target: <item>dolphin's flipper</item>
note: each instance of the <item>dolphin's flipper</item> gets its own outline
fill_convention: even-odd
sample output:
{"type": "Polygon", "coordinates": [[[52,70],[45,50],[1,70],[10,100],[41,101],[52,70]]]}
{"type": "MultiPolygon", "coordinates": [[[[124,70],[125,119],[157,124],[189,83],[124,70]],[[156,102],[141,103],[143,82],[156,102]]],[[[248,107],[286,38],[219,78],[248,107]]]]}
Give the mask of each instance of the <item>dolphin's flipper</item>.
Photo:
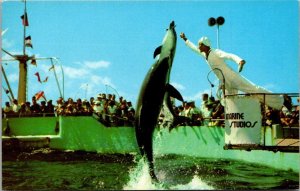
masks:
{"type": "Polygon", "coordinates": [[[154,52],[153,58],[154,58],[161,53],[162,46],[160,46],[156,48],[154,52]]]}
{"type": "Polygon", "coordinates": [[[174,110],[173,106],[171,102],[171,97],[173,97],[183,102],[184,101],[182,96],[178,90],[174,88],[171,84],[166,84],[166,93],[165,102],[168,109],[172,115],[173,117],[173,121],[170,127],[169,126],[169,131],[170,131],[174,128],[181,124],[182,124],[186,121],[186,117],[176,115],[176,114],[174,110]]]}
{"type": "Polygon", "coordinates": [[[166,87],[165,102],[167,107],[171,113],[174,117],[176,116],[175,112],[173,108],[173,106],[171,102],[171,97],[173,97],[183,102],[183,98],[179,91],[172,86],[172,85],[168,83],[167,85],[166,83],[166,87]]]}
{"type": "Polygon", "coordinates": [[[169,96],[173,97],[177,99],[178,99],[178,100],[183,102],[184,101],[182,96],[178,90],[174,88],[171,84],[167,84],[166,86],[166,90],[169,94],[169,96]]]}

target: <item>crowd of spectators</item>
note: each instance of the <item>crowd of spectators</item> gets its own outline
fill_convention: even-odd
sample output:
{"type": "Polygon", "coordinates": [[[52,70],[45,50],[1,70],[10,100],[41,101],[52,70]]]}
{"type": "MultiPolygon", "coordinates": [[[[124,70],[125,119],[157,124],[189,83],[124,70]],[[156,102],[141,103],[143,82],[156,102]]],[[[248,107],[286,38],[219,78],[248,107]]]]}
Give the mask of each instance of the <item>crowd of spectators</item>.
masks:
{"type": "MultiPolygon", "coordinates": [[[[177,106],[173,106],[173,108],[175,112],[175,117],[179,116],[181,118],[180,123],[175,125],[202,126],[224,126],[224,108],[220,102],[219,100],[215,100],[214,96],[209,97],[209,95],[205,93],[203,94],[202,95],[202,102],[199,108],[197,108],[194,101],[187,102],[183,102],[182,105],[177,106]]],[[[163,109],[160,115],[159,122],[162,126],[167,126],[171,123],[170,120],[173,120],[167,117],[167,112],[163,109]]]]}
{"type": "Polygon", "coordinates": [[[291,97],[285,94],[283,95],[284,101],[283,105],[281,109],[282,110],[274,110],[273,108],[266,106],[265,107],[265,111],[264,123],[269,126],[271,126],[275,124],[281,124],[281,126],[290,127],[292,126],[299,127],[299,105],[300,99],[298,96],[297,100],[297,104],[295,105],[293,105],[291,97]]]}
{"type": "Polygon", "coordinates": [[[2,109],[2,117],[35,117],[62,116],[94,116],[103,123],[108,126],[133,126],[135,111],[130,101],[126,101],[123,97],[119,97],[117,101],[115,94],[109,94],[101,93],[103,94],[98,94],[96,98],[92,97],[91,96],[90,100],[78,98],[75,102],[72,98],[68,98],[66,101],[60,96],[54,105],[51,100],[46,101],[44,100],[38,103],[35,96],[32,97],[32,102],[20,103],[15,99],[11,103],[7,101],[2,109]]]}
{"type": "MultiPolygon", "coordinates": [[[[212,96],[209,97],[209,95],[205,93],[202,96],[202,102],[199,108],[196,107],[194,101],[188,102],[183,102],[183,104],[179,106],[173,106],[174,111],[176,116],[184,117],[185,118],[179,125],[185,125],[192,126],[196,125],[207,126],[225,126],[225,114],[224,107],[219,100],[214,100],[216,99],[212,96]]],[[[262,122],[263,126],[271,126],[275,124],[279,124],[282,126],[286,126],[290,127],[292,126],[299,127],[299,107],[300,98],[298,97],[296,105],[293,105],[291,97],[285,94],[283,95],[284,101],[281,110],[276,110],[266,105],[262,104],[261,111],[263,121],[262,122]]],[[[168,117],[168,113],[163,107],[159,120],[160,125],[165,126],[169,126],[173,121],[173,119],[168,117]]]]}
{"type": "MultiPolygon", "coordinates": [[[[37,102],[35,96],[32,97],[32,103],[28,102],[19,104],[15,98],[11,103],[7,101],[2,109],[2,117],[17,117],[60,116],[95,116],[96,118],[107,126],[133,126],[134,121],[135,111],[130,101],[126,101],[122,96],[116,100],[116,95],[103,93],[96,96],[97,97],[92,97],[88,100],[78,98],[75,102],[72,98],[68,98],[66,101],[61,97],[57,100],[55,106],[52,102],[52,100],[37,102]]],[[[200,107],[196,107],[194,101],[189,102],[185,102],[181,105],[177,106],[173,103],[173,108],[175,112],[175,116],[180,116],[182,120],[176,125],[201,126],[224,126],[224,108],[220,101],[215,99],[214,97],[204,93],[202,96],[202,102],[200,107]]],[[[271,126],[274,124],[281,124],[281,126],[299,126],[299,97],[297,100],[297,105],[293,105],[291,97],[287,95],[284,95],[284,103],[281,110],[275,110],[272,108],[265,105],[262,109],[263,125],[271,126]]],[[[169,118],[167,110],[163,107],[158,121],[159,125],[167,126],[173,123],[173,119],[169,118]]]]}

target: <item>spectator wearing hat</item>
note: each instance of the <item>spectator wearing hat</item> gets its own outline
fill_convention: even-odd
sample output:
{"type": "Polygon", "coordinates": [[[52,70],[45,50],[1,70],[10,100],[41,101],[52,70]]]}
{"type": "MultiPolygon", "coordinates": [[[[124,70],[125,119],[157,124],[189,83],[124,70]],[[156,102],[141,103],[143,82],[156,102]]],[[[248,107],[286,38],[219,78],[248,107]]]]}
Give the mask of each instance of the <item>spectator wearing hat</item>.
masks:
{"type": "Polygon", "coordinates": [[[14,114],[13,109],[9,102],[5,102],[5,108],[4,106],[3,111],[5,115],[5,116],[9,116],[13,114],[13,112],[14,114]]]}
{"type": "Polygon", "coordinates": [[[214,103],[214,99],[215,98],[211,97],[205,102],[204,107],[204,108],[201,112],[202,117],[204,118],[203,123],[206,126],[208,126],[210,121],[211,121],[212,114],[213,110],[214,103]]]}
{"type": "Polygon", "coordinates": [[[105,93],[102,93],[102,99],[107,100],[107,97],[105,93]]]}
{"type": "Polygon", "coordinates": [[[5,102],[5,106],[3,111],[6,113],[11,112],[12,112],[12,107],[9,102],[5,102]]]}
{"type": "Polygon", "coordinates": [[[111,100],[110,99],[107,109],[110,123],[117,123],[118,117],[118,108],[116,104],[115,105],[115,101],[111,100]]]}
{"type": "Polygon", "coordinates": [[[104,122],[106,125],[107,120],[108,122],[107,109],[107,103],[105,99],[105,102],[103,104],[99,101],[98,100],[94,101],[94,103],[93,112],[100,117],[100,121],[104,122]]]}
{"type": "Polygon", "coordinates": [[[18,100],[15,99],[13,100],[12,109],[15,114],[18,114],[20,109],[20,105],[18,104],[18,100]]]}
{"type": "Polygon", "coordinates": [[[94,100],[94,105],[93,110],[99,117],[102,113],[103,109],[103,107],[101,107],[101,105],[100,101],[96,100],[95,102],[94,100]]]}
{"type": "Polygon", "coordinates": [[[101,102],[102,100],[102,94],[98,94],[96,98],[96,100],[101,102]]]}
{"type": "Polygon", "coordinates": [[[207,101],[208,103],[209,95],[207,93],[203,93],[202,96],[202,100],[200,108],[200,112],[203,112],[205,109],[207,101]]]}

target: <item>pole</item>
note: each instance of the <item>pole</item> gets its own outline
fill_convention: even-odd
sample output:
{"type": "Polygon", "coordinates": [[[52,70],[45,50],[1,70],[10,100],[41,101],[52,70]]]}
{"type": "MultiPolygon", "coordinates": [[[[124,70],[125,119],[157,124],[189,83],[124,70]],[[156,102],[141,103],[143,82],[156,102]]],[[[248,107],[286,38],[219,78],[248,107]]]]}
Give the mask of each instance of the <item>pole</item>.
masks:
{"type": "Polygon", "coordinates": [[[106,88],[109,87],[115,91],[119,99],[119,97],[120,97],[116,89],[111,86],[107,84],[106,83],[106,88]]]}
{"type": "Polygon", "coordinates": [[[225,23],[225,21],[224,17],[220,16],[216,19],[212,17],[210,19],[209,17],[208,24],[208,25],[212,27],[212,26],[217,25],[217,46],[218,50],[220,48],[219,37],[219,27],[225,23]]]}
{"type": "Polygon", "coordinates": [[[12,91],[9,83],[4,69],[2,65],[1,66],[3,75],[7,85],[12,98],[13,99],[15,99],[12,91]]]}
{"type": "MultiPolygon", "coordinates": [[[[224,99],[226,95],[225,92],[225,77],[221,69],[217,68],[213,68],[207,75],[207,79],[209,82],[211,86],[211,87],[215,87],[214,86],[209,79],[209,75],[212,71],[217,70],[221,73],[223,79],[222,80],[222,84],[223,82],[222,87],[223,95],[224,99]]],[[[218,77],[216,73],[214,74],[218,77]]]]}
{"type": "Polygon", "coordinates": [[[88,85],[87,83],[85,93],[85,97],[87,100],[87,95],[88,85]]]}
{"type": "Polygon", "coordinates": [[[53,63],[53,61],[51,57],[51,62],[53,69],[54,74],[58,88],[60,95],[60,97],[64,98],[63,97],[59,83],[56,72],[55,67],[53,63]]]}
{"type": "MultiPolygon", "coordinates": [[[[13,104],[13,99],[7,94],[6,94],[11,104],[12,102],[13,104]]],[[[6,90],[2,85],[3,90],[6,91],[6,90]]]]}
{"type": "Polygon", "coordinates": [[[26,4],[26,0],[24,0],[24,16],[23,31],[23,43],[22,41],[23,47],[23,55],[27,54],[26,53],[25,43],[26,33],[26,26],[25,21],[29,19],[27,17],[27,12],[26,7],[27,9],[26,4]]]}
{"type": "Polygon", "coordinates": [[[219,50],[219,25],[217,25],[217,47],[219,50]]]}
{"type": "MultiPolygon", "coordinates": [[[[16,57],[2,48],[2,51],[14,58],[16,57]]],[[[2,61],[3,61],[3,60],[2,59],[2,61]]]]}
{"type": "Polygon", "coordinates": [[[63,82],[62,87],[62,97],[64,100],[64,72],[61,62],[60,63],[56,57],[54,57],[52,58],[56,60],[56,63],[57,61],[60,65],[60,66],[62,74],[62,82],[63,80],[62,84],[63,82]]]}

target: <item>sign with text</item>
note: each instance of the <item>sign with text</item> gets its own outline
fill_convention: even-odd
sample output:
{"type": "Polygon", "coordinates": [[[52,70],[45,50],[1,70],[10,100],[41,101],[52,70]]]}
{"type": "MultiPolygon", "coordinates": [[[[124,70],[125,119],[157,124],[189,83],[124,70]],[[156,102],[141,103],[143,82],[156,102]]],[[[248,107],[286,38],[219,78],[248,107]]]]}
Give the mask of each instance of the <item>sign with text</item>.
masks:
{"type": "Polygon", "coordinates": [[[225,101],[225,144],[260,144],[261,136],[261,123],[262,119],[261,114],[261,109],[259,100],[253,97],[247,96],[226,97],[225,101]]]}

